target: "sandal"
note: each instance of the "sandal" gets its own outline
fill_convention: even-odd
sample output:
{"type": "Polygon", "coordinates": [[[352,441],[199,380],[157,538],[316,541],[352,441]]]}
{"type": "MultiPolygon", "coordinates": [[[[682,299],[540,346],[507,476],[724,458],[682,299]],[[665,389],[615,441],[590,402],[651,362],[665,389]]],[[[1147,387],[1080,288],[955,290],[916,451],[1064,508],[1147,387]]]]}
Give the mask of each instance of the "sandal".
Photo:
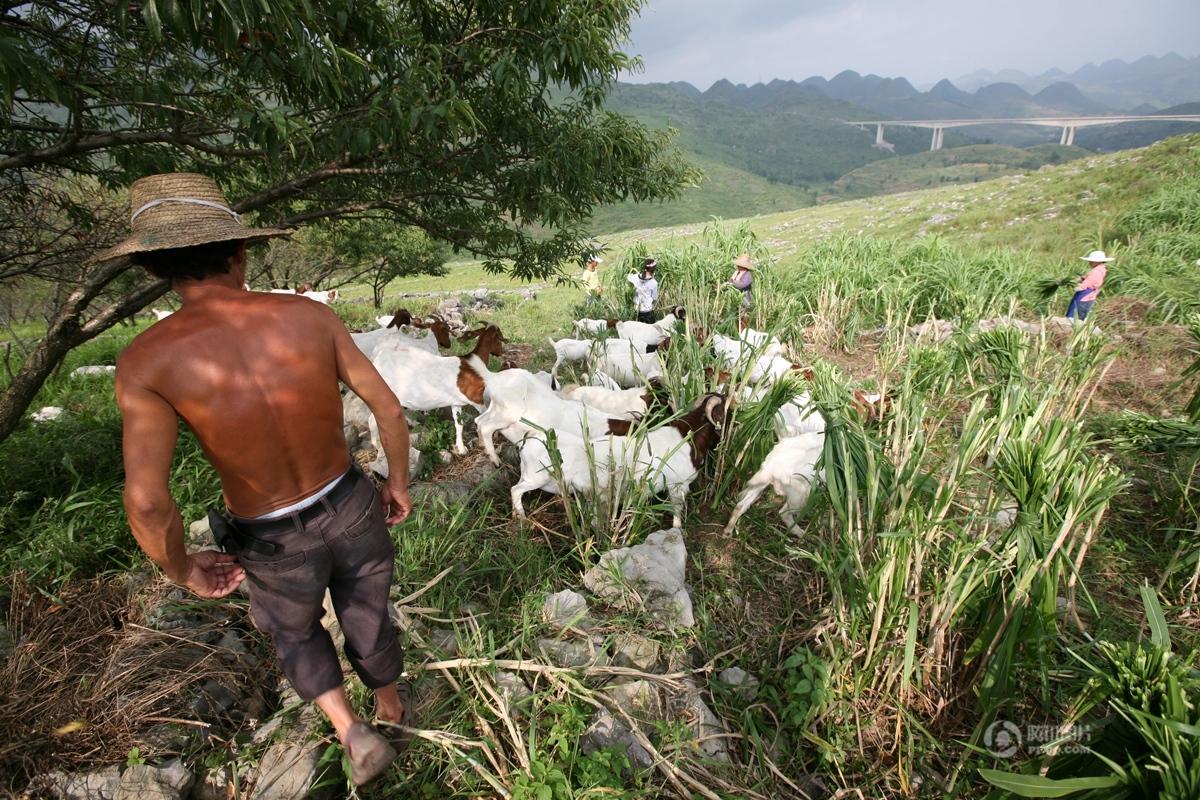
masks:
{"type": "Polygon", "coordinates": [[[385,737],[365,722],[354,723],[347,733],[344,745],[350,762],[352,782],[357,786],[368,783],[381,775],[396,757],[397,753],[385,737]]]}
{"type": "Polygon", "coordinates": [[[415,715],[411,695],[411,686],[405,682],[397,682],[396,688],[403,708],[400,720],[396,721],[383,720],[376,717],[375,726],[379,733],[388,739],[399,753],[410,745],[414,737],[412,733],[408,730],[415,726],[415,715]]]}

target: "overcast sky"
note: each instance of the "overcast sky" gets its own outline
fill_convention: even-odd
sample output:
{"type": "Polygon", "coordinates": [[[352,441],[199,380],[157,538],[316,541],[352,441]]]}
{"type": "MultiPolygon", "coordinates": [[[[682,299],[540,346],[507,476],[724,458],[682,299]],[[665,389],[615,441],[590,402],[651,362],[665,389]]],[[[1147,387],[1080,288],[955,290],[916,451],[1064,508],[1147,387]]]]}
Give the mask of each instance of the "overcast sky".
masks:
{"type": "Polygon", "coordinates": [[[905,0],[651,0],[634,23],[629,52],[643,56],[645,71],[624,78],[634,82],[685,80],[704,90],[720,77],[747,84],[779,78],[799,80],[812,75],[832,76],[845,69],[891,77],[904,76],[916,83],[931,83],[943,77],[953,78],[980,69],[1017,68],[1034,75],[1055,66],[1070,72],[1087,63],[1122,57],[1128,61],[1173,51],[1190,58],[1200,54],[1200,0],[905,0]]]}

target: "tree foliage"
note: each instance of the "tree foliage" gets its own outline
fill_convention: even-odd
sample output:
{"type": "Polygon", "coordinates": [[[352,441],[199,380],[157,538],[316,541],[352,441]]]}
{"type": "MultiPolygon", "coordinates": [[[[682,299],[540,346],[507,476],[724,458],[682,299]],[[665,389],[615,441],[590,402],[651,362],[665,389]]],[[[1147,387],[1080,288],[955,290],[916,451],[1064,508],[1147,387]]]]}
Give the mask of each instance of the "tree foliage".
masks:
{"type": "MultiPolygon", "coordinates": [[[[184,169],[216,177],[241,213],[255,212],[259,221],[281,226],[374,214],[422,230],[484,260],[488,268],[527,277],[547,276],[581,247],[590,208],[599,203],[669,198],[697,177],[670,143],[670,136],[604,110],[603,102],[617,75],[637,63],[619,49],[643,0],[224,0],[212,4],[185,0],[37,0],[0,4],[0,196],[52,193],[64,221],[54,236],[90,251],[114,240],[116,232],[87,223],[88,205],[60,185],[63,178],[94,180],[96,186],[117,190],[144,174],[184,169]]],[[[13,427],[13,406],[30,400],[45,375],[96,314],[122,318],[166,290],[143,280],[113,297],[110,287],[124,267],[90,267],[82,279],[82,295],[66,296],[55,311],[26,381],[19,374],[0,403],[0,439],[13,427]],[[108,303],[98,310],[91,303],[108,292],[108,303]]],[[[29,248],[0,238],[0,278],[28,274],[29,248]]]]}

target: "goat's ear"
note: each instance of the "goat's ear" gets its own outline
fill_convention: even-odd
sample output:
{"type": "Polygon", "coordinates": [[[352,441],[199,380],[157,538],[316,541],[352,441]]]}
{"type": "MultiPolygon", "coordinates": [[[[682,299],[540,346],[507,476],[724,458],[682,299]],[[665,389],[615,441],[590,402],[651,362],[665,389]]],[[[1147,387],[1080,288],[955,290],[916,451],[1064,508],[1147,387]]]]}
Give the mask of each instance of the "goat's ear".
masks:
{"type": "Polygon", "coordinates": [[[458,337],[460,342],[464,342],[478,337],[483,332],[484,328],[465,332],[458,337]]]}

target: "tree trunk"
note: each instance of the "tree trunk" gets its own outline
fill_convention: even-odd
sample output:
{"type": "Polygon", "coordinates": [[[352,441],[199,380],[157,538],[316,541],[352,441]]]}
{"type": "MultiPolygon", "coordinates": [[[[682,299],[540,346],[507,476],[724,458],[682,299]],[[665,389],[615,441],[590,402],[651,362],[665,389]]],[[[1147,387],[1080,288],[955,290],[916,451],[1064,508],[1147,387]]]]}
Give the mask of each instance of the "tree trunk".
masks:
{"type": "Polygon", "coordinates": [[[71,293],[52,319],[46,334],[31,351],[0,397],[0,442],[6,439],[15,429],[40,389],[70,350],[92,339],[148,305],[166,292],[169,287],[166,281],[157,280],[140,285],[103,308],[84,324],[79,324],[82,313],[103,288],[129,267],[111,265],[97,271],[71,293]]]}

